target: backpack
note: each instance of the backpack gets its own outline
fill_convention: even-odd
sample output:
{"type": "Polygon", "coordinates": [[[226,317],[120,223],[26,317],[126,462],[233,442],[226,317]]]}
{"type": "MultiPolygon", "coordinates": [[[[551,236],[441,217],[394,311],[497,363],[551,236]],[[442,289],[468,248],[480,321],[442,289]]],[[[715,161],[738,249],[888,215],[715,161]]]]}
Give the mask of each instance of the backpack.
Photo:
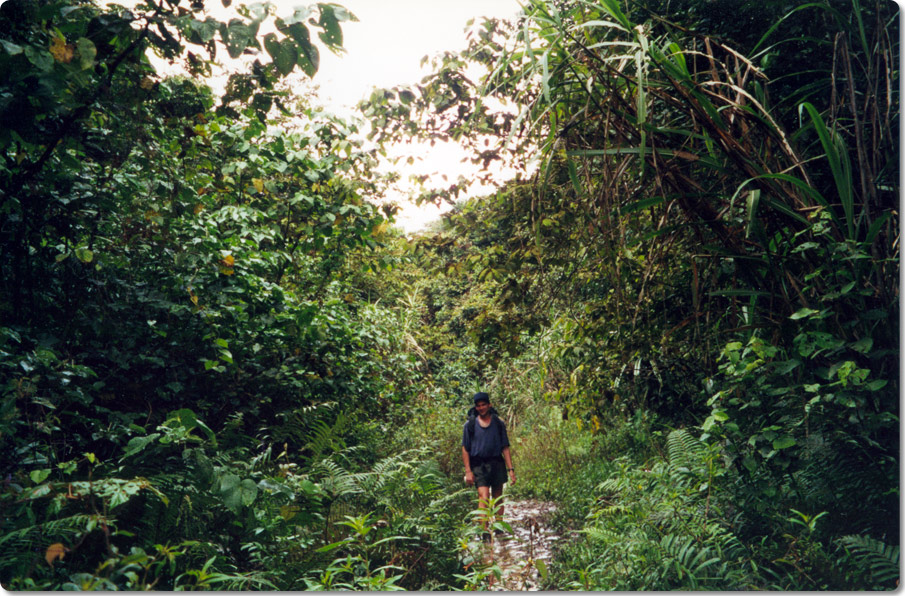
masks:
{"type": "MultiPolygon", "coordinates": [[[[473,440],[474,433],[477,416],[477,411],[475,407],[471,407],[467,413],[466,428],[466,432],[469,438],[469,442],[473,440]]],[[[502,422],[499,417],[497,411],[491,406],[489,412],[492,418],[495,419],[501,423],[501,425],[497,426],[497,432],[500,433],[502,429],[502,422]]]]}

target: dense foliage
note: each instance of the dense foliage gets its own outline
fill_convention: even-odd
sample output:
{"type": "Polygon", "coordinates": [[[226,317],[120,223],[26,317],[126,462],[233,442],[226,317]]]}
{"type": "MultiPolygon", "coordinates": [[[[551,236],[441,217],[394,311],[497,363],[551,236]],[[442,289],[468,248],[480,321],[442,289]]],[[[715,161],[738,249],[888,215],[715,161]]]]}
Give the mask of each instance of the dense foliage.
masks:
{"type": "MultiPolygon", "coordinates": [[[[890,589],[899,584],[899,485],[899,35],[898,12],[890,3],[531,0],[518,20],[478,22],[464,51],[436,56],[434,73],[414,87],[379,90],[361,108],[368,121],[346,122],[289,89],[318,71],[320,50],[342,52],[342,23],[356,17],[338,5],[321,3],[278,16],[271,5],[237,6],[226,23],[209,17],[203,1],[100,8],[95,2],[12,0],[0,6],[0,450],[0,554],[0,581],[10,589],[478,589],[498,569],[481,560],[472,491],[462,488],[459,442],[465,407],[472,392],[486,388],[509,426],[520,479],[512,494],[558,501],[558,524],[573,534],[541,576],[548,589],[890,589]],[[492,196],[463,201],[430,231],[408,240],[392,227],[393,207],[377,208],[385,181],[375,168],[380,145],[410,139],[457,140],[471,147],[476,164],[505,160],[521,172],[492,196]],[[219,53],[249,60],[248,71],[231,73],[222,97],[188,77],[159,75],[148,51],[204,77],[219,53]],[[379,144],[366,150],[359,130],[379,144]]],[[[468,190],[459,184],[422,194],[421,199],[452,199],[468,190]]]]}
{"type": "MultiPolygon", "coordinates": [[[[369,108],[382,116],[373,136],[386,142],[412,135],[430,139],[457,137],[473,144],[475,161],[532,157],[537,166],[492,198],[464,208],[449,220],[449,234],[472,253],[454,263],[473,263],[491,299],[471,316],[482,343],[514,354],[535,352],[546,374],[545,396],[595,428],[616,412],[646,415],[648,433],[695,427],[709,471],[693,486],[706,500],[692,500],[680,519],[701,515],[701,530],[654,521],[677,481],[668,468],[649,478],[665,490],[648,513],[638,509],[640,495],[617,491],[616,479],[599,485],[597,498],[616,503],[588,526],[588,551],[577,559],[584,588],[690,588],[726,586],[795,589],[890,587],[898,564],[898,335],[898,11],[889,3],[735,4],[599,1],[531,2],[519,23],[484,22],[474,28],[468,50],[436,60],[437,73],[411,89],[373,95],[369,108]],[[638,531],[644,560],[660,569],[648,577],[636,552],[608,562],[614,548],[625,549],[626,523],[638,531]],[[661,549],[707,565],[662,575],[661,549]],[[710,567],[713,554],[751,564],[742,577],[710,567]],[[483,64],[487,75],[477,84],[464,75],[466,64],[483,64]],[[746,549],[728,556],[728,537],[746,549]],[[497,146],[484,144],[490,134],[502,140],[497,146]]],[[[461,189],[441,189],[437,196],[452,196],[461,189]]],[[[432,241],[446,251],[447,238],[432,241]]]]}
{"type": "MultiPolygon", "coordinates": [[[[371,156],[352,141],[355,127],[279,90],[279,80],[297,66],[311,76],[317,68],[315,31],[324,47],[339,52],[344,9],[323,3],[276,21],[277,34],[262,37],[270,63],[254,62],[251,75],[232,74],[225,99],[185,78],[160,79],[148,61],[148,49],[173,59],[189,47],[187,68],[203,70],[219,48],[234,57],[262,44],[254,34],[272,9],[260,6],[240,10],[227,24],[202,16],[203,5],[143,4],[131,11],[98,9],[93,3],[10,2],[3,5],[2,95],[2,302],[2,470],[3,478],[2,581],[11,588],[305,588],[336,557],[315,550],[343,539],[344,515],[354,516],[361,542],[348,552],[349,561],[406,562],[441,544],[451,555],[429,558],[419,576],[411,567],[402,585],[420,586],[434,566],[455,563],[452,530],[428,531],[464,505],[437,512],[446,480],[416,453],[389,453],[379,449],[389,408],[410,395],[414,370],[397,329],[402,315],[369,294],[397,256],[374,250],[387,240],[388,220],[368,199],[379,185],[371,156]],[[373,541],[373,535],[396,536],[402,524],[413,542],[373,541]]],[[[379,581],[355,565],[334,571],[332,582],[379,581]]]]}

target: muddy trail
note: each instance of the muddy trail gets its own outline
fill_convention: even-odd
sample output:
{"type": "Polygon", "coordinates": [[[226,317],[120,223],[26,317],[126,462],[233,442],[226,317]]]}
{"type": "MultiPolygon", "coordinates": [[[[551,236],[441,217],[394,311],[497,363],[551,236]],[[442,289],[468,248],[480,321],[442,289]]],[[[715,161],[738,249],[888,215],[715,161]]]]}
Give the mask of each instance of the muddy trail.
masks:
{"type": "Polygon", "coordinates": [[[554,503],[531,500],[506,501],[504,519],[512,526],[513,534],[494,536],[489,544],[484,544],[483,561],[487,566],[496,563],[503,571],[500,580],[491,574],[489,589],[496,591],[540,591],[540,577],[553,558],[553,545],[563,537],[549,524],[556,507],[554,503]]]}

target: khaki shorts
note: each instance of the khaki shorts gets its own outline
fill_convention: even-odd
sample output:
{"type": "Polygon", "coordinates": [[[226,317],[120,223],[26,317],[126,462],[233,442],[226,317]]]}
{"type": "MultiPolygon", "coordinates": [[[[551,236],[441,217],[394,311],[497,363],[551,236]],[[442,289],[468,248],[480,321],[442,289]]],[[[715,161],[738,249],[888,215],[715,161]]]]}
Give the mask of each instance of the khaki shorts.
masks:
{"type": "Polygon", "coordinates": [[[479,487],[483,486],[496,487],[502,486],[507,481],[507,473],[505,461],[501,458],[497,459],[485,460],[480,463],[471,465],[471,469],[475,480],[475,486],[479,487]]]}

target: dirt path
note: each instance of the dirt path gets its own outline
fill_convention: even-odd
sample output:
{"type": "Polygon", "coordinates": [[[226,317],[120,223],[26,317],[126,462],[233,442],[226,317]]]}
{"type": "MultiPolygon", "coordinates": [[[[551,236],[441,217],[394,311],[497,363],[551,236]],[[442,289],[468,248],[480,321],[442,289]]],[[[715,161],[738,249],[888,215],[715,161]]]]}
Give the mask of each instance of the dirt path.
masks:
{"type": "Polygon", "coordinates": [[[484,559],[485,563],[497,563],[503,571],[501,580],[492,579],[490,589],[497,591],[536,591],[540,589],[538,566],[548,565],[552,558],[552,548],[555,542],[562,538],[550,526],[549,522],[556,505],[552,503],[531,500],[507,501],[504,516],[513,528],[513,535],[495,537],[491,544],[485,547],[484,559]]]}

